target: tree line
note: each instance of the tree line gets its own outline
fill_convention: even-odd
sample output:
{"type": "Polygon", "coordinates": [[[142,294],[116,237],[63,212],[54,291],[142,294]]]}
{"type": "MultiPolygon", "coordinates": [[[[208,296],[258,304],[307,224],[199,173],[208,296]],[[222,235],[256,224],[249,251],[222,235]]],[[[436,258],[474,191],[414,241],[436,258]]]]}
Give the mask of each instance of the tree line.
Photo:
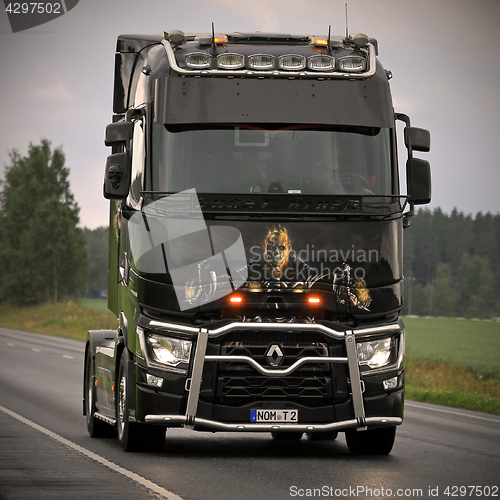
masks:
{"type": "Polygon", "coordinates": [[[0,181],[0,276],[0,303],[9,303],[15,305],[26,305],[57,301],[82,296],[98,298],[106,297],[107,290],[108,230],[104,227],[93,230],[79,227],[79,208],[69,187],[69,170],[65,165],[65,157],[61,147],[52,149],[49,141],[43,139],[39,145],[29,144],[27,156],[21,156],[17,150],[10,151],[10,165],[6,166],[4,180],[0,181]]]}
{"type": "Polygon", "coordinates": [[[492,215],[479,213],[474,217],[459,212],[455,209],[448,215],[438,208],[433,211],[421,209],[417,212],[410,228],[404,230],[405,305],[402,313],[425,316],[443,316],[475,318],[485,318],[500,317],[500,214],[492,215]]]}
{"type": "MultiPolygon", "coordinates": [[[[70,190],[68,178],[69,170],[65,165],[65,158],[61,148],[51,149],[50,141],[42,140],[40,145],[30,144],[27,156],[22,156],[15,150],[10,153],[11,164],[6,167],[5,178],[0,185],[0,302],[20,305],[53,302],[70,297],[104,297],[107,292],[107,264],[108,232],[106,226],[92,230],[79,228],[79,209],[70,190]]],[[[405,314],[429,316],[458,316],[484,318],[500,317],[500,215],[478,214],[474,217],[454,211],[449,215],[438,208],[433,211],[422,209],[416,212],[411,227],[404,230],[405,314]]]]}
{"type": "Polygon", "coordinates": [[[65,165],[65,157],[61,148],[51,149],[49,141],[43,139],[40,145],[30,144],[27,156],[22,156],[14,149],[10,154],[10,165],[6,166],[5,177],[0,187],[0,302],[22,305],[49,302],[56,302],[65,297],[77,295],[84,288],[87,277],[88,259],[82,230],[78,228],[79,218],[79,209],[70,190],[69,179],[69,170],[65,165]]]}

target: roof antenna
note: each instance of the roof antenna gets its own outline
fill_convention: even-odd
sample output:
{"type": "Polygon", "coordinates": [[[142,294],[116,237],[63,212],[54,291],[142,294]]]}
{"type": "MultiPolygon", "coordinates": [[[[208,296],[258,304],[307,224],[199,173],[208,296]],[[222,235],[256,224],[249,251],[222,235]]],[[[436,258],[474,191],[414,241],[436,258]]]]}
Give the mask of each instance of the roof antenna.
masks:
{"type": "Polygon", "coordinates": [[[331,47],[330,43],[331,35],[331,25],[329,25],[328,36],[328,45],[327,52],[328,50],[328,55],[331,55],[331,47]]]}
{"type": "Polygon", "coordinates": [[[212,22],[212,35],[211,44],[212,56],[215,57],[217,56],[217,47],[215,41],[215,35],[214,26],[214,22],[212,22]]]}
{"type": "Polygon", "coordinates": [[[346,33],[346,42],[350,41],[349,40],[348,20],[348,5],[349,4],[345,3],[345,15],[346,33]]]}

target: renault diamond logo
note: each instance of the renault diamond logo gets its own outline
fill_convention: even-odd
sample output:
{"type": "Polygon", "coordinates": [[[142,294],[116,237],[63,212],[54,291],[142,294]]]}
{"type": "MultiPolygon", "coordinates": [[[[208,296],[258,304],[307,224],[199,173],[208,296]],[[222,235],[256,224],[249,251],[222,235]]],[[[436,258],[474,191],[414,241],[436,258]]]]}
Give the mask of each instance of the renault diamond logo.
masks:
{"type": "Polygon", "coordinates": [[[279,345],[273,344],[268,350],[266,354],[266,359],[268,363],[271,367],[276,368],[280,366],[284,358],[284,354],[279,345]]]}

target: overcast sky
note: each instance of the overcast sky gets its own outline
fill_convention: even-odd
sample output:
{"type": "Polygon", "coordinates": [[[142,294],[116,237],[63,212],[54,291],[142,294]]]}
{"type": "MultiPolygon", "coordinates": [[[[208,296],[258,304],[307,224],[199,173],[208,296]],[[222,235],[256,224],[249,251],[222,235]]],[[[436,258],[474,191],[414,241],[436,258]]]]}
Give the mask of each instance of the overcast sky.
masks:
{"type": "MultiPolygon", "coordinates": [[[[326,34],[330,24],[334,35],[345,34],[344,0],[190,0],[80,0],[76,7],[58,19],[37,27],[13,34],[5,11],[0,12],[0,103],[3,118],[0,139],[0,179],[9,160],[8,154],[13,148],[26,155],[29,143],[39,144],[43,137],[64,149],[72,190],[79,206],[82,226],[93,228],[108,224],[108,202],[101,197],[105,157],[111,152],[103,144],[104,129],[112,115],[113,69],[116,38],[121,33],[151,33],[178,28],[188,32],[209,31],[213,21],[217,31],[267,31],[307,34],[326,34]]],[[[349,33],[361,32],[378,39],[380,61],[394,76],[391,83],[396,111],[411,115],[412,125],[429,129],[431,133],[431,153],[418,155],[432,162],[433,200],[429,208],[440,207],[449,214],[455,207],[463,213],[500,212],[500,28],[500,0],[349,0],[349,33]]]]}

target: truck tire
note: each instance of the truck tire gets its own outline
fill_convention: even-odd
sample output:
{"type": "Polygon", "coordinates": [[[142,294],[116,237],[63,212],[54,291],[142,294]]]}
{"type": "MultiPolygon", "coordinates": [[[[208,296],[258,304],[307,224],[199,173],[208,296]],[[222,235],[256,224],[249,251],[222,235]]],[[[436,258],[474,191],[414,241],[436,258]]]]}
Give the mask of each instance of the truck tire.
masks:
{"type": "Polygon", "coordinates": [[[95,396],[94,371],[91,354],[88,350],[85,359],[84,399],[84,405],[88,432],[91,437],[113,437],[116,433],[114,427],[95,417],[95,396]]]}
{"type": "Polygon", "coordinates": [[[130,409],[130,404],[128,394],[128,387],[135,382],[129,378],[127,367],[131,356],[125,348],[120,358],[117,382],[116,414],[118,437],[123,451],[148,451],[159,452],[163,448],[165,439],[165,428],[160,426],[153,426],[130,421],[129,417],[130,409]]]}
{"type": "Polygon", "coordinates": [[[345,434],[347,445],[351,454],[358,455],[389,455],[393,447],[396,434],[396,427],[389,427],[385,428],[377,428],[364,431],[346,431],[345,434]]]}

